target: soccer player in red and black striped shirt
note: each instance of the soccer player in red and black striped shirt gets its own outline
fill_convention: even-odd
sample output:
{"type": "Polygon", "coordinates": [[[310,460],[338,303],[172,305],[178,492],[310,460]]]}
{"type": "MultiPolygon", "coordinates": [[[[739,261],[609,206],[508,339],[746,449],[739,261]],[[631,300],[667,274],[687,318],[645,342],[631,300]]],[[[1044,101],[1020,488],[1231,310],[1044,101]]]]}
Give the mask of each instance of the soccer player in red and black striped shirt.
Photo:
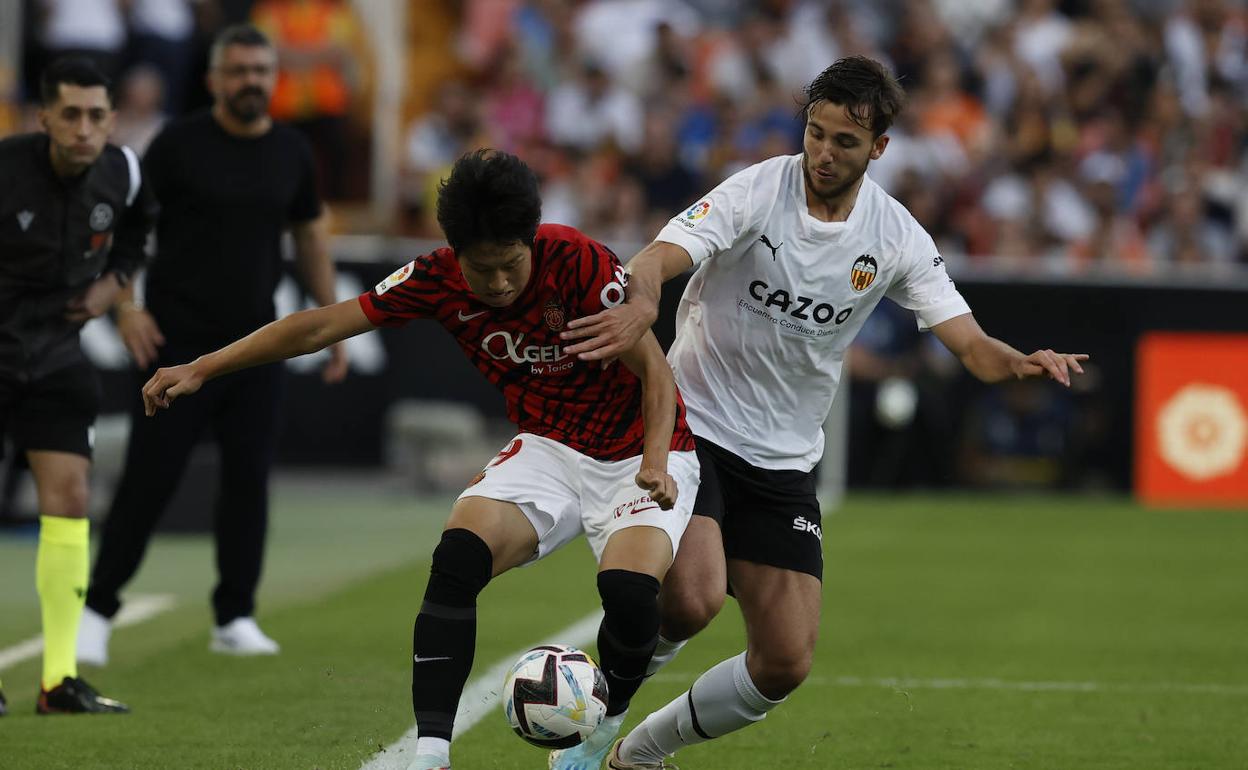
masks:
{"type": "Polygon", "coordinates": [[[614,253],[570,227],[539,224],[540,204],[536,176],[518,159],[502,152],[480,151],[461,157],[439,190],[437,215],[450,246],[411,261],[358,299],[293,314],[194,362],[158,371],[142,390],[148,415],[195,391],[208,379],[247,367],[312,352],[364,331],[420,318],[434,319],[453,335],[466,355],[505,395],[509,416],[521,430],[458,498],[433,557],[431,576],[414,630],[413,703],[419,730],[414,770],[448,768],[453,720],[474,653],[477,596],[493,576],[543,556],[584,532],[599,562],[598,585],[605,613],[597,644],[610,695],[602,740],[613,738],[658,640],[658,591],[689,519],[698,481],[697,457],[670,369],[652,333],[619,357],[623,365],[605,369],[565,354],[558,337],[568,319],[598,312],[624,302],[626,277],[614,253]]]}

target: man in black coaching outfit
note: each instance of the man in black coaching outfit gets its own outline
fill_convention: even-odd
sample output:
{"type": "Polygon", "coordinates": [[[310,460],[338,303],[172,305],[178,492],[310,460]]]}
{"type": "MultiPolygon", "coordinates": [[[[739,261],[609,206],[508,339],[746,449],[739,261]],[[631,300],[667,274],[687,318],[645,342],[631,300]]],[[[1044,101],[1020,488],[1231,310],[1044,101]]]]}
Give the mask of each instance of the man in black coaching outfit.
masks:
{"type": "MultiPolygon", "coordinates": [[[[92,453],[92,429],[100,401],[98,378],[79,346],[79,331],[85,322],[107,311],[141,263],[152,212],[138,160],[130,150],[106,144],[115,116],[108,78],[86,58],[65,58],[52,63],[42,75],[40,121],[46,132],[0,139],[0,439],[7,435],[29,465],[36,484],[40,520],[36,573],[44,640],[42,685],[35,709],[40,714],[125,712],[125,705],[103,697],[78,676],[75,647],[87,581],[89,556],[88,475],[92,453]]],[[[0,715],[6,710],[0,693],[0,715]]]]}
{"type": "MultiPolygon", "coordinates": [[[[172,122],[152,141],[143,165],[160,208],[156,229],[157,250],[146,275],[146,308],[128,291],[117,302],[118,327],[145,380],[158,367],[193,359],[275,320],[273,296],[282,274],[281,239],[287,227],[292,231],[297,269],[312,298],[322,306],[334,303],[334,278],[310,148],[295,130],[271,120],[267,110],[276,79],[277,54],[268,40],[255,27],[240,25],[224,29],[211,48],[207,82],[214,99],[211,110],[172,122]]],[[[86,603],[79,639],[79,661],[106,664],[111,620],[120,607],[119,592],[137,571],[157,521],[171,499],[194,445],[209,430],[220,448],[221,476],[214,523],[219,580],[212,596],[216,622],[209,648],[216,652],[241,655],[274,654],[280,649],[254,621],[255,594],[261,574],[268,513],[268,474],[276,444],[283,372],[279,362],[217,380],[211,394],[171,420],[145,420],[137,398],[124,472],[106,521],[86,603]]],[[[343,347],[336,345],[322,377],[329,382],[341,381],[348,367],[343,347]]]]}

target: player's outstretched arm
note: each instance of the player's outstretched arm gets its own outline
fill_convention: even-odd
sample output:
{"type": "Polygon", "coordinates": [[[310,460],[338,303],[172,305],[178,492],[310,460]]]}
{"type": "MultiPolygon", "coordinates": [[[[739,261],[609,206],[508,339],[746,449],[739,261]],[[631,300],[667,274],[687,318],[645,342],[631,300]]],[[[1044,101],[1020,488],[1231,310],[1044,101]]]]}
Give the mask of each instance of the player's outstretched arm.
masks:
{"type": "Polygon", "coordinates": [[[374,328],[362,310],[357,299],[352,298],[332,305],[298,312],[266,325],[249,335],[221,349],[183,365],[159,369],[142,389],[146,415],[153,416],[158,409],[168,408],[177,397],[196,393],[205,381],[234,371],[318,351],[330,345],[374,328]]]}
{"type": "Polygon", "coordinates": [[[629,278],[626,290],[627,301],[623,305],[570,321],[561,336],[563,340],[580,340],[565,348],[565,352],[578,355],[581,360],[605,360],[618,357],[635,346],[656,320],[662,284],[689,269],[693,264],[691,256],[683,247],[671,243],[654,241],[632,258],[624,267],[629,278]]]}
{"type": "Polygon", "coordinates": [[[964,314],[933,326],[932,331],[950,351],[954,353],[974,376],[985,382],[998,382],[1012,377],[1020,379],[1031,377],[1046,376],[1066,386],[1070,387],[1070,372],[1083,373],[1080,363],[1090,357],[1086,354],[1057,353],[1047,349],[1025,355],[1002,341],[987,335],[970,314],[964,314]]]}
{"type": "Polygon", "coordinates": [[[673,375],[661,348],[652,332],[646,330],[639,343],[624,352],[620,359],[642,382],[643,398],[644,445],[641,466],[635,480],[638,485],[649,492],[651,499],[664,510],[672,509],[678,495],[677,483],[667,472],[667,461],[675,425],[676,409],[676,389],[673,375]]]}

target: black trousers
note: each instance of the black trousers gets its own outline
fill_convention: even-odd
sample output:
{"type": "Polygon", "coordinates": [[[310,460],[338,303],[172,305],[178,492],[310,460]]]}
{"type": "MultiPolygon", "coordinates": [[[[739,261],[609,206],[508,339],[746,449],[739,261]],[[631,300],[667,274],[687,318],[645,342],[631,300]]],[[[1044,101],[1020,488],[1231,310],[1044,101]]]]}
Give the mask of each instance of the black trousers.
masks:
{"type": "MultiPolygon", "coordinates": [[[[254,613],[255,593],[261,576],[268,517],[268,479],[277,440],[278,415],[284,380],[282,363],[240,371],[209,382],[196,394],[176,400],[169,409],[147,418],[139,398],[132,411],[131,430],[124,471],[103,529],[86,601],[90,608],[109,618],[120,609],[119,593],[137,571],[157,523],[176,490],[193,449],[207,429],[220,448],[220,485],[215,511],[216,558],[219,580],[212,596],[217,625],[254,613]]],[[[162,349],[157,367],[189,362],[203,352],[169,345],[162,349]]],[[[141,376],[134,393],[154,372],[155,368],[141,376]]]]}

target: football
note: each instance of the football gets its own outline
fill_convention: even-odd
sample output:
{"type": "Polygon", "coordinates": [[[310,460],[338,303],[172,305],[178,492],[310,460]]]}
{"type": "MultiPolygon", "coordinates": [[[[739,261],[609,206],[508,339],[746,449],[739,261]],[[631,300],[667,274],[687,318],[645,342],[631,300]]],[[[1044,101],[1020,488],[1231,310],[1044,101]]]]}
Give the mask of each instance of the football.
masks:
{"type": "Polygon", "coordinates": [[[505,716],[515,733],[531,744],[550,749],[568,748],[577,745],[594,731],[605,716],[608,698],[606,681],[600,669],[588,654],[574,647],[559,645],[542,645],[525,652],[510,669],[505,681],[502,697],[505,716]]]}

